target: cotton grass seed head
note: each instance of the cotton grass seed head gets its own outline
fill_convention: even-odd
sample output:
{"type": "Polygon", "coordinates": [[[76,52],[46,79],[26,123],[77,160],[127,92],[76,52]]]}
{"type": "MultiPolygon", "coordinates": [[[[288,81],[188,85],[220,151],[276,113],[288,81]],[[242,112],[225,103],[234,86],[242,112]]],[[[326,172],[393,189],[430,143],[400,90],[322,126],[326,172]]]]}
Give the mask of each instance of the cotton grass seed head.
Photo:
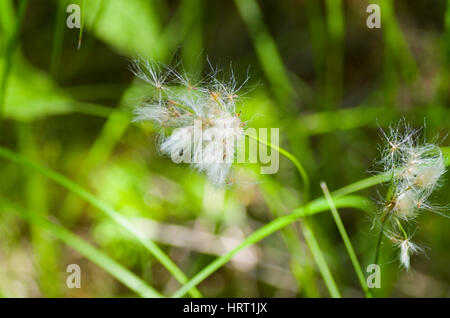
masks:
{"type": "Polygon", "coordinates": [[[156,124],[166,132],[159,146],[161,152],[171,157],[175,163],[189,163],[192,168],[205,173],[211,182],[217,186],[221,186],[225,184],[235,156],[235,148],[240,138],[244,136],[245,123],[240,119],[240,114],[236,113],[236,105],[242,85],[237,84],[233,72],[228,82],[220,81],[217,77],[217,70],[204,79],[196,82],[192,81],[188,75],[180,73],[172,68],[145,60],[135,60],[132,65],[132,70],[136,76],[144,80],[156,90],[156,97],[146,101],[134,111],[134,121],[150,121],[156,124]]]}
{"type": "Polygon", "coordinates": [[[407,227],[416,227],[417,223],[415,220],[421,212],[427,210],[434,211],[435,209],[430,202],[430,196],[442,183],[442,177],[446,171],[444,159],[441,149],[437,145],[425,142],[420,133],[421,129],[413,129],[402,121],[396,126],[391,126],[387,132],[381,131],[386,141],[386,145],[382,151],[381,163],[383,172],[390,176],[389,188],[385,198],[384,206],[378,223],[387,236],[400,248],[400,261],[403,267],[408,270],[410,266],[410,256],[421,249],[410,241],[410,237],[405,229],[407,227]]]}
{"type": "Polygon", "coordinates": [[[413,130],[407,125],[402,123],[394,128],[390,128],[388,133],[382,132],[388,142],[382,153],[381,164],[382,162],[384,172],[392,176],[391,182],[392,198],[389,199],[386,205],[390,207],[391,212],[404,219],[412,218],[416,216],[418,212],[428,206],[428,199],[432,192],[441,185],[442,175],[446,172],[443,154],[441,150],[437,145],[420,141],[420,130],[413,130]]]}

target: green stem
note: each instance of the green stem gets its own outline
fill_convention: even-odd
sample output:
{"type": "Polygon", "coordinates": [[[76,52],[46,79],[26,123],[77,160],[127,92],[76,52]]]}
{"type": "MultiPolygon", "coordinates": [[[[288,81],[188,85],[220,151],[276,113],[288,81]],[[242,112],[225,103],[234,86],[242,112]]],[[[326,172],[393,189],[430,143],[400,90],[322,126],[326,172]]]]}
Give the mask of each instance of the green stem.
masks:
{"type": "MultiPolygon", "coordinates": [[[[322,276],[330,294],[334,298],[340,298],[341,296],[334,279],[324,257],[313,231],[311,221],[305,217],[301,225],[305,240],[310,250],[322,276]]],[[[284,149],[265,140],[261,140],[258,136],[254,136],[247,133],[247,136],[268,147],[277,151],[291,161],[297,169],[303,181],[304,186],[303,197],[304,203],[309,202],[310,190],[310,179],[300,161],[293,155],[284,149]]]]}
{"type": "MultiPolygon", "coordinates": [[[[39,165],[18,154],[0,146],[0,156],[16,163],[32,169],[42,174],[76,194],[96,207],[120,226],[126,230],[139,242],[165,267],[181,284],[185,284],[188,280],[186,276],[168,256],[152,241],[147,238],[132,225],[126,218],[85,190],[82,187],[68,179],[62,175],[54,171],[39,165]]],[[[199,290],[193,290],[191,294],[194,297],[201,297],[199,290]]]]}
{"type": "Polygon", "coordinates": [[[273,149],[277,151],[291,161],[297,169],[303,181],[304,187],[304,203],[308,202],[310,194],[310,180],[304,168],[297,158],[290,153],[284,149],[279,147],[279,146],[271,144],[270,142],[261,140],[258,136],[255,136],[247,133],[246,136],[257,141],[258,142],[273,149]]]}
{"type": "MultiPolygon", "coordinates": [[[[250,235],[237,246],[233,249],[215,260],[197,274],[186,284],[173,294],[173,297],[180,297],[184,295],[190,290],[201,282],[230,260],[236,253],[249,246],[256,243],[277,231],[305,216],[314,214],[328,210],[328,204],[324,197],[320,197],[301,207],[297,208],[291,213],[285,216],[273,220],[257,230],[250,235]]],[[[353,193],[390,180],[390,174],[380,174],[356,182],[332,192],[334,199],[335,207],[352,207],[370,210],[370,201],[354,196],[346,196],[353,193]]],[[[442,150],[444,154],[446,165],[450,166],[450,147],[443,147],[442,150]]]]}
{"type": "Polygon", "coordinates": [[[0,126],[2,119],[3,115],[3,111],[4,105],[6,101],[6,95],[7,85],[12,65],[12,61],[14,54],[18,41],[19,33],[22,21],[25,14],[26,9],[27,5],[27,0],[21,0],[19,4],[18,12],[18,16],[16,20],[15,27],[11,37],[6,39],[5,52],[4,51],[5,60],[5,64],[3,68],[3,73],[1,78],[0,89],[0,126]]]}
{"type": "Polygon", "coordinates": [[[333,200],[330,194],[327,186],[325,182],[321,182],[321,186],[325,197],[327,201],[339,231],[352,263],[354,268],[363,290],[367,298],[372,298],[372,295],[367,286],[365,278],[355,252],[352,246],[351,242],[345,229],[345,227],[340,217],[333,200]]]}
{"type": "Polygon", "coordinates": [[[384,223],[382,223],[379,235],[378,236],[377,244],[376,247],[374,260],[374,264],[378,264],[379,257],[381,246],[382,239],[383,237],[384,223]]]}
{"type": "MultiPolygon", "coordinates": [[[[181,297],[186,294],[189,290],[196,286],[230,260],[239,252],[247,247],[256,243],[283,228],[297,221],[301,218],[319,213],[328,210],[328,204],[324,198],[320,198],[310,202],[303,207],[300,207],[294,210],[289,214],[273,220],[255,231],[234,248],[215,260],[205,267],[188,282],[173,294],[172,297],[181,297]]],[[[344,207],[365,208],[371,202],[358,196],[342,196],[334,200],[337,207],[344,207]]]]}
{"type": "Polygon", "coordinates": [[[395,219],[397,223],[397,224],[401,230],[404,236],[405,240],[409,239],[408,238],[408,236],[405,230],[401,224],[401,223],[397,217],[395,217],[395,219]]]}
{"type": "Polygon", "coordinates": [[[322,276],[328,290],[332,298],[341,298],[341,295],[337,287],[336,283],[326,262],[326,260],[323,254],[312,230],[312,226],[309,219],[305,217],[301,226],[306,242],[310,250],[322,276]]]}

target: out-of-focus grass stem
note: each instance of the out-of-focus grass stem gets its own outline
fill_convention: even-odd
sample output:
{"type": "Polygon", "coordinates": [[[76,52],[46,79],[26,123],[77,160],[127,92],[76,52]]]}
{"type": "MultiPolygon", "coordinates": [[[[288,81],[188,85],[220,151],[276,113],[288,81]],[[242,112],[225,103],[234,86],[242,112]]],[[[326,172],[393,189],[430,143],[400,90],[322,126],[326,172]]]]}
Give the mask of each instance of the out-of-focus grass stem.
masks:
{"type": "MultiPolygon", "coordinates": [[[[12,62],[14,55],[15,50],[18,44],[20,34],[20,29],[22,21],[24,17],[28,1],[29,0],[22,0],[19,2],[18,13],[15,23],[14,29],[10,35],[5,41],[4,52],[3,54],[5,63],[3,67],[3,73],[1,77],[0,90],[0,130],[2,123],[3,117],[3,113],[4,105],[6,101],[6,97],[8,80],[11,70],[12,66],[12,62]]],[[[4,9],[8,7],[7,3],[3,5],[0,9],[4,9]]],[[[3,1],[9,2],[9,0],[2,0],[3,1]]]]}

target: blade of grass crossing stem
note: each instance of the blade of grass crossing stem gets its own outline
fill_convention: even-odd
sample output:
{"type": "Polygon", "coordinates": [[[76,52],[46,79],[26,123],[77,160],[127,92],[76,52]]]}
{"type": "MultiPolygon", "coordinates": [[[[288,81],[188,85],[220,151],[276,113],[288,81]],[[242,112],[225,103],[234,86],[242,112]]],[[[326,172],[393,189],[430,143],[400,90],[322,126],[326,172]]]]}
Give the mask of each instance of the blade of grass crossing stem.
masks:
{"type": "Polygon", "coordinates": [[[310,222],[309,218],[305,217],[301,226],[306,242],[310,250],[322,276],[325,283],[330,294],[334,298],[340,298],[341,296],[334,279],[328,266],[321,250],[318,243],[312,230],[312,226],[310,222]]]}
{"type": "MultiPolygon", "coordinates": [[[[300,238],[293,223],[292,225],[280,230],[282,238],[290,254],[291,261],[290,264],[290,268],[293,275],[298,281],[299,292],[303,291],[306,297],[319,297],[320,295],[317,287],[315,283],[315,276],[316,272],[309,255],[306,252],[300,241],[300,238]]],[[[271,179],[267,178],[260,186],[265,202],[267,205],[274,218],[280,217],[282,214],[280,212],[284,210],[284,202],[280,196],[280,185],[271,179]]]]}
{"type": "MultiPolygon", "coordinates": [[[[174,293],[171,297],[181,297],[184,295],[218,269],[232,259],[233,256],[243,249],[256,243],[286,226],[307,215],[311,215],[328,210],[329,207],[328,203],[324,197],[320,197],[310,202],[303,207],[298,208],[288,215],[277,218],[263,226],[251,234],[233,249],[212,262],[196,275],[186,284],[174,293]]],[[[335,208],[346,207],[351,207],[361,209],[365,211],[369,211],[373,209],[370,201],[364,198],[356,196],[347,196],[350,194],[387,181],[390,177],[384,174],[369,177],[339,189],[333,192],[335,208]]],[[[450,166],[450,147],[442,147],[445,158],[446,166],[450,166]]]]}
{"type": "MultiPolygon", "coordinates": [[[[187,278],[185,275],[169,257],[152,241],[147,238],[132,225],[126,218],[85,190],[80,186],[55,171],[39,165],[16,153],[0,146],[0,156],[16,163],[32,169],[42,174],[81,197],[104,213],[104,214],[110,218],[117,224],[126,230],[152,254],[181,284],[187,283],[187,278]]],[[[200,291],[194,289],[191,295],[194,297],[201,297],[200,291]]]]}
{"type": "MultiPolygon", "coordinates": [[[[322,276],[331,296],[336,298],[341,296],[338,289],[321,250],[313,232],[312,225],[309,219],[305,217],[301,226],[306,242],[310,250],[322,276]]],[[[262,140],[256,136],[248,134],[249,137],[263,144],[280,153],[292,162],[298,171],[304,183],[304,202],[308,202],[310,193],[310,180],[304,168],[296,157],[284,149],[267,141],[262,140]]]]}
{"type": "MultiPolygon", "coordinates": [[[[328,210],[328,204],[324,198],[320,198],[309,203],[304,207],[300,207],[291,212],[290,214],[277,218],[263,226],[251,234],[234,248],[220,257],[216,259],[195,275],[192,279],[173,294],[172,297],[181,297],[187,293],[191,289],[200,283],[229,261],[239,252],[247,247],[256,243],[288,225],[297,221],[301,218],[328,210]]],[[[357,196],[343,196],[335,200],[336,207],[351,207],[360,208],[367,205],[370,201],[364,198],[357,196]]]]}
{"type": "Polygon", "coordinates": [[[133,273],[85,241],[61,226],[49,221],[32,211],[27,211],[3,199],[0,200],[0,204],[14,211],[14,213],[28,222],[45,230],[66,244],[74,249],[110,274],[119,281],[142,297],[162,297],[162,295],[143,281],[133,273]]]}
{"type": "Polygon", "coordinates": [[[322,190],[330,208],[332,214],[337,226],[344,243],[356,273],[366,297],[371,298],[372,295],[367,286],[363,272],[359,263],[355,252],[338,212],[325,182],[321,182],[321,186],[322,190]]]}
{"type": "MultiPolygon", "coordinates": [[[[26,9],[27,5],[27,0],[22,0],[19,3],[18,16],[15,23],[15,27],[13,31],[10,36],[6,40],[5,50],[4,54],[5,58],[5,64],[3,67],[3,73],[1,77],[0,90],[0,130],[1,128],[3,113],[4,104],[6,101],[7,85],[12,65],[12,61],[16,47],[18,43],[19,33],[22,21],[25,14],[26,9]]],[[[1,0],[4,1],[9,1],[7,0],[1,0]]]]}

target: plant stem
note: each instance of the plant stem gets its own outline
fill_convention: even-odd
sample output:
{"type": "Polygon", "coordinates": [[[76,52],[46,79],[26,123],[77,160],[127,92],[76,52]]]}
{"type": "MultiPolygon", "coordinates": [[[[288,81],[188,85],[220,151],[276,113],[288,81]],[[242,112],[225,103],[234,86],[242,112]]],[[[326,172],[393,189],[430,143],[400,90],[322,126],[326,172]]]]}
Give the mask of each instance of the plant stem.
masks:
{"type": "MultiPolygon", "coordinates": [[[[303,222],[300,225],[306,242],[310,250],[322,276],[330,294],[334,298],[339,298],[341,297],[335,281],[327,264],[313,231],[311,222],[308,218],[304,218],[303,222]]],[[[279,152],[293,163],[300,175],[302,179],[304,187],[303,192],[303,202],[305,203],[309,201],[310,191],[310,179],[303,166],[297,158],[286,150],[265,140],[262,140],[257,136],[246,134],[247,136],[268,147],[279,152]]]]}
{"type": "MultiPolygon", "coordinates": [[[[289,214],[285,216],[277,218],[258,229],[241,242],[238,246],[212,262],[196,275],[186,284],[174,293],[171,297],[181,297],[191,289],[196,286],[214,272],[229,261],[235,254],[246,247],[256,243],[282,228],[305,216],[326,211],[328,207],[328,204],[323,196],[310,202],[303,206],[296,209],[289,214]]],[[[353,196],[351,197],[347,195],[387,181],[391,177],[387,174],[381,174],[361,180],[339,189],[333,192],[334,202],[336,207],[351,207],[363,209],[370,209],[370,201],[358,199],[359,197],[353,196]]],[[[450,164],[450,148],[443,148],[447,167],[450,164]]]]}
{"type": "Polygon", "coordinates": [[[341,219],[325,182],[321,182],[321,186],[325,197],[327,201],[339,231],[352,263],[354,268],[363,290],[367,298],[372,298],[372,295],[367,286],[365,278],[355,252],[352,246],[351,242],[345,229],[345,227],[341,219]]]}
{"type": "Polygon", "coordinates": [[[378,264],[379,257],[381,245],[383,234],[384,227],[384,223],[382,223],[380,231],[378,238],[376,247],[374,260],[374,264],[378,264]]]}
{"type": "MultiPolygon", "coordinates": [[[[12,34],[6,40],[5,50],[4,54],[5,58],[5,64],[3,68],[3,73],[1,77],[0,90],[0,129],[2,120],[4,104],[6,103],[6,95],[8,79],[11,71],[12,65],[12,61],[14,54],[18,41],[19,34],[20,28],[26,9],[28,0],[21,0],[19,4],[18,12],[18,16],[16,20],[15,27],[12,34]]],[[[1,1],[7,1],[3,0],[1,1]]]]}
{"type": "MultiPolygon", "coordinates": [[[[255,231],[234,248],[215,260],[205,267],[198,273],[187,283],[174,293],[171,297],[181,297],[186,294],[189,290],[196,286],[205,279],[233,258],[233,256],[243,249],[256,243],[277,231],[297,221],[301,218],[328,210],[328,204],[324,198],[320,198],[310,202],[303,207],[300,207],[294,210],[289,214],[275,219],[255,231]]],[[[346,207],[363,208],[371,202],[358,196],[342,196],[334,200],[337,207],[346,207]]]]}
{"type": "Polygon", "coordinates": [[[255,140],[260,143],[273,149],[277,151],[291,161],[297,169],[303,181],[304,187],[304,191],[303,195],[304,199],[304,203],[308,202],[310,194],[310,181],[309,177],[306,172],[306,171],[298,159],[290,153],[284,149],[276,145],[271,144],[270,142],[259,139],[259,137],[255,136],[252,135],[247,133],[246,136],[255,140]]]}

